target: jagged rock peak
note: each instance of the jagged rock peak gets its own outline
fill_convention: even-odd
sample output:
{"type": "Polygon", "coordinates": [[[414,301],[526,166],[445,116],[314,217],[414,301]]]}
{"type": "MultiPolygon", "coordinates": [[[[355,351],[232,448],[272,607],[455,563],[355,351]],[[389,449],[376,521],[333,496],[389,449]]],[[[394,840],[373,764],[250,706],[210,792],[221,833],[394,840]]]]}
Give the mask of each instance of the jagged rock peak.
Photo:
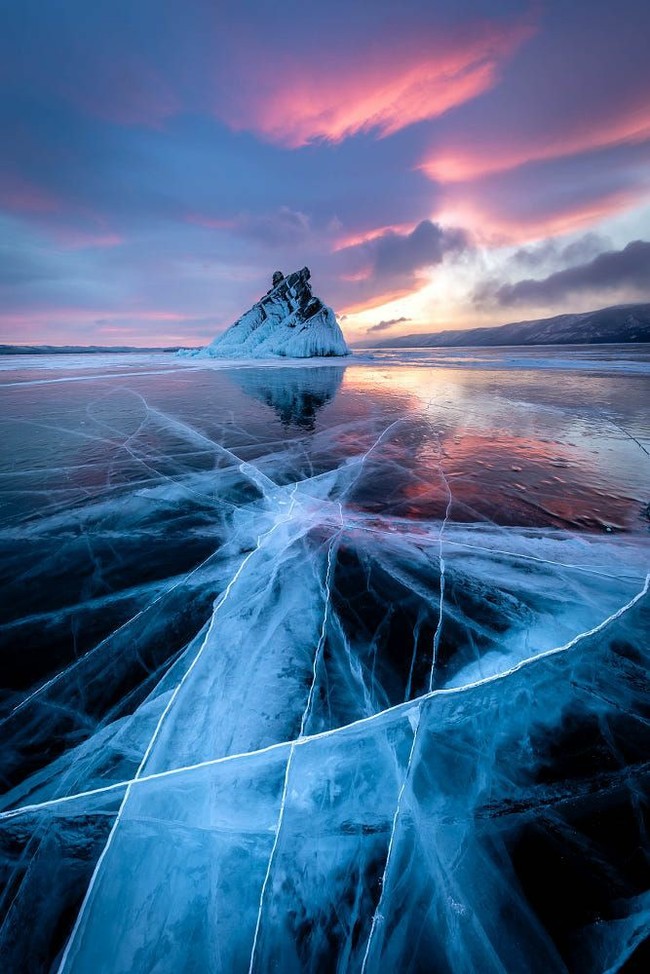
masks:
{"type": "Polygon", "coordinates": [[[290,302],[297,302],[297,310],[305,313],[309,307],[310,314],[316,313],[323,305],[319,298],[313,296],[312,289],[310,284],[311,272],[306,265],[300,270],[286,276],[280,271],[275,271],[272,280],[272,286],[265,297],[260,300],[259,304],[268,305],[267,299],[270,295],[274,299],[279,297],[290,302]]]}
{"type": "Polygon", "coordinates": [[[229,328],[198,354],[202,356],[234,358],[270,358],[277,357],[304,358],[322,356],[338,356],[350,354],[334,312],[311,292],[309,267],[284,276],[280,270],[274,273],[270,290],[229,328]]]}

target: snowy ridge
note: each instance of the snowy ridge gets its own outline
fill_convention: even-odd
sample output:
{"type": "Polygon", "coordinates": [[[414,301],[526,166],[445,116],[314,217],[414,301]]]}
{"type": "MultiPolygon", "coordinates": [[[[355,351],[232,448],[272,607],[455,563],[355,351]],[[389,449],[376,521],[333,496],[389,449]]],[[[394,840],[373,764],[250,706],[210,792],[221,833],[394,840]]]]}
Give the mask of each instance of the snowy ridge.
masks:
{"type": "MultiPolygon", "coordinates": [[[[231,358],[235,359],[284,357],[291,358],[306,358],[328,356],[344,356],[350,353],[333,311],[317,297],[313,296],[309,282],[310,272],[307,266],[282,278],[256,304],[207,347],[191,354],[201,357],[231,358]]],[[[280,276],[280,272],[275,272],[274,281],[280,276]]]]}
{"type": "MultiPolygon", "coordinates": [[[[650,305],[645,303],[620,305],[587,312],[562,314],[548,318],[520,321],[497,326],[404,335],[384,339],[379,343],[385,348],[456,347],[462,346],[475,347],[604,344],[647,343],[650,338],[650,305]]],[[[373,347],[378,344],[376,339],[358,342],[359,347],[373,347]]]]}

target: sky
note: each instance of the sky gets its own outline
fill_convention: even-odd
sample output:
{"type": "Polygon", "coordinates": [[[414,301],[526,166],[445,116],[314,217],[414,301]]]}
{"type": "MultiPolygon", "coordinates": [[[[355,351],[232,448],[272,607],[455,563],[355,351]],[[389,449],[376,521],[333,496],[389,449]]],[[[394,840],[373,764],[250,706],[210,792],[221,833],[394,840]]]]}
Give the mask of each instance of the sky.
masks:
{"type": "Polygon", "coordinates": [[[264,2],[260,0],[0,0],[0,343],[202,345],[224,329],[269,288],[272,272],[311,267],[314,292],[334,308],[349,341],[508,322],[650,299],[650,4],[645,0],[409,0],[264,2]]]}

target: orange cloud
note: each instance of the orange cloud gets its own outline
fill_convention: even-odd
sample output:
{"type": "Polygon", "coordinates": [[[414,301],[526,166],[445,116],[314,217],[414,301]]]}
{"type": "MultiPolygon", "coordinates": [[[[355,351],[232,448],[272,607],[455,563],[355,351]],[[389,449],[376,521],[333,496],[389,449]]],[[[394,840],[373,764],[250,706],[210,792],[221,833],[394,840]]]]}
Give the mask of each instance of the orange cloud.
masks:
{"type": "MultiPolygon", "coordinates": [[[[505,26],[484,22],[469,26],[451,36],[438,32],[434,38],[415,37],[391,43],[369,44],[368,49],[353,59],[333,56],[316,72],[311,52],[308,62],[281,62],[261,79],[254,77],[246,87],[226,104],[218,107],[217,112],[235,130],[253,130],[271,141],[295,148],[319,139],[337,142],[356,133],[375,130],[382,138],[414,123],[434,118],[488,90],[496,83],[500,66],[534,32],[530,24],[521,22],[505,26]]],[[[257,60],[248,53],[247,65],[257,60]]]]}
{"type": "Polygon", "coordinates": [[[379,227],[366,231],[342,237],[337,240],[333,248],[333,252],[344,250],[379,238],[390,232],[404,234],[412,232],[415,225],[412,223],[405,223],[379,227]]]}

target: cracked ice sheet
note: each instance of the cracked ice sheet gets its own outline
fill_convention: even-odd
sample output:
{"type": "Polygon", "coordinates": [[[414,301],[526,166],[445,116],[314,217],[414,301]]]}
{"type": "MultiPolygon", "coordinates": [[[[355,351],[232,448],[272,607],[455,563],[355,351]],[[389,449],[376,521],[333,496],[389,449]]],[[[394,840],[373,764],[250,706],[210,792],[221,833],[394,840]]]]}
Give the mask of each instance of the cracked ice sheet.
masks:
{"type": "MultiPolygon", "coordinates": [[[[313,484],[306,499],[288,488],[273,516],[263,507],[235,548],[249,549],[248,554],[227,558],[211,620],[182,653],[177,666],[129,716],[124,704],[107,712],[88,740],[5,796],[5,807],[41,798],[72,793],[84,776],[121,780],[124,762],[146,751],[160,694],[172,695],[189,669],[147,759],[148,771],[185,766],[213,757],[255,749],[296,737],[310,685],[314,652],[324,618],[323,580],[328,556],[324,537],[339,536],[329,588],[330,610],[325,624],[326,652],[318,665],[309,725],[320,730],[341,725],[427,691],[430,685],[460,684],[493,673],[571,638],[575,633],[601,621],[637,590],[643,573],[624,545],[535,534],[510,539],[511,551],[495,548],[502,538],[489,529],[448,528],[446,536],[446,599],[440,623],[439,531],[382,530],[374,523],[351,515],[341,530],[338,506],[330,507],[325,497],[315,505],[313,484]],[[363,630],[357,604],[362,599],[367,617],[363,630]],[[434,644],[437,648],[437,670],[432,670],[434,644]]],[[[118,677],[118,661],[126,679],[133,667],[142,668],[142,655],[156,650],[171,612],[176,618],[188,587],[176,585],[161,602],[66,673],[19,705],[4,726],[5,739],[19,749],[32,745],[40,732],[78,733],[104,699],[90,698],[90,689],[118,677]]],[[[151,677],[155,682],[164,675],[164,654],[156,669],[151,677]]]]}
{"type": "MultiPolygon", "coordinates": [[[[647,614],[647,599],[635,602],[605,627],[560,652],[470,688],[442,691],[351,726],[306,739],[296,747],[256,954],[255,970],[323,970],[335,942],[344,970],[360,970],[370,931],[370,919],[378,903],[394,811],[418,725],[414,764],[396,834],[394,866],[386,875],[379,926],[367,969],[417,970],[427,963],[449,970],[566,970],[563,958],[525,896],[521,884],[532,877],[517,874],[523,834],[532,829],[551,851],[591,853],[583,865],[601,910],[613,882],[619,895],[639,896],[634,866],[616,861],[606,830],[595,834],[588,813],[603,798],[610,803],[623,793],[640,794],[648,779],[647,746],[650,741],[642,682],[643,663],[623,647],[647,614]],[[626,765],[601,768],[587,737],[602,730],[620,747],[627,737],[626,712],[636,711],[634,745],[627,744],[626,765]],[[550,764],[559,734],[565,749],[561,761],[550,764]],[[572,741],[577,721],[586,740],[572,741]]],[[[63,970],[146,971],[155,957],[170,970],[246,970],[249,963],[262,883],[267,871],[279,819],[284,775],[291,749],[284,746],[142,781],[133,787],[111,846],[95,878],[63,970]]],[[[107,796],[92,797],[42,811],[42,817],[74,821],[81,811],[90,815],[107,796]]],[[[591,950],[601,937],[600,925],[580,924],[580,940],[591,950]]],[[[7,835],[16,829],[21,816],[1,823],[7,835]]],[[[622,942],[631,936],[623,923],[622,942]]],[[[624,837],[633,849],[634,835],[624,837]]]]}
{"type": "MultiPolygon", "coordinates": [[[[79,477],[84,498],[31,496],[28,516],[9,507],[4,538],[33,593],[28,610],[46,609],[61,648],[55,661],[31,651],[46,680],[15,687],[4,759],[17,786],[5,796],[5,808],[56,802],[3,821],[8,831],[34,828],[22,857],[7,855],[9,919],[1,949],[13,951],[20,912],[34,897],[46,903],[47,865],[59,840],[50,810],[86,806],[89,818],[60,832],[97,861],[106,850],[92,890],[104,890],[116,870],[137,902],[137,876],[122,866],[121,841],[151,774],[277,744],[284,755],[274,781],[274,812],[255,872],[260,882],[245,911],[258,942],[239,945],[235,969],[267,969],[265,958],[280,952],[287,969],[320,969],[336,958],[341,970],[382,969],[392,893],[377,897],[381,875],[388,890],[399,872],[428,723],[413,738],[413,714],[401,745],[390,745],[372,771],[393,769],[392,783],[382,783],[391,805],[381,830],[383,853],[371,843],[374,825],[363,819],[354,857],[366,862],[366,879],[336,868],[328,845],[311,894],[300,888],[293,798],[304,774],[305,743],[283,748],[283,741],[345,726],[426,694],[435,655],[434,688],[460,686],[494,676],[603,622],[640,591],[647,564],[641,489],[645,434],[636,407],[613,395],[613,380],[588,379],[593,408],[584,409],[586,379],[562,376],[562,386],[508,377],[391,373],[328,366],[312,370],[270,369],[202,375],[126,377],[133,388],[85,378],[63,397],[44,399],[42,385],[15,418],[21,434],[20,477],[54,484],[79,477]],[[140,591],[137,613],[95,645],[90,624],[79,664],[77,646],[66,666],[64,633],[74,605],[60,605],[57,578],[77,561],[87,619],[101,621],[122,592],[140,591]],[[52,468],[42,440],[32,438],[46,403],[59,466],[52,468]],[[90,810],[110,798],[109,832],[93,829],[90,810]],[[296,897],[274,915],[278,872],[296,897]],[[276,944],[269,932],[268,912],[287,928],[276,944]],[[153,552],[154,588],[142,587],[148,554],[153,552]],[[60,804],[56,800],[104,787],[111,790],[60,804]],[[440,581],[441,555],[445,565],[444,593],[440,581]]],[[[617,883],[617,906],[604,904],[609,954],[637,948],[642,887],[626,875],[617,883]]],[[[621,790],[612,762],[626,769],[630,751],[604,725],[597,745],[608,804],[621,790]]],[[[561,970],[568,948],[533,887],[522,894],[552,943],[548,968],[561,970]]],[[[549,739],[580,741],[584,707],[571,697],[548,729],[549,739]]],[[[445,921],[446,939],[457,930],[460,958],[457,968],[438,944],[441,969],[473,969],[475,927],[445,921]]],[[[615,690],[599,691],[614,713],[636,712],[638,701],[617,664],[607,667],[615,690]]],[[[351,756],[359,768],[339,800],[368,809],[381,800],[363,792],[365,744],[351,756]]],[[[546,753],[535,739],[530,757],[536,771],[513,772],[515,784],[554,772],[564,748],[546,753]]],[[[197,908],[205,925],[208,880],[202,873],[188,906],[187,882],[178,880],[172,910],[197,908]]],[[[599,790],[573,770],[557,801],[587,792],[597,818],[599,790]]],[[[516,844],[533,863],[541,839],[520,826],[516,844]]],[[[629,801],[616,798],[619,819],[640,814],[639,794],[631,788],[629,801]]],[[[473,901],[464,887],[455,900],[443,872],[437,878],[445,905],[473,901]]],[[[92,892],[78,929],[104,916],[104,908],[92,892]]],[[[135,966],[153,964],[155,938],[140,930],[144,945],[135,966]]],[[[90,876],[77,872],[67,893],[78,906],[90,876]]],[[[626,628],[623,652],[643,638],[639,625],[626,628]]],[[[316,773],[330,795],[328,761],[319,755],[316,773]]],[[[490,932],[480,935],[486,961],[500,935],[490,932]]],[[[496,750],[499,773],[509,774],[508,751],[496,750]]],[[[532,926],[525,923],[531,951],[541,951],[532,926]]],[[[30,622],[14,610],[7,630],[30,622]]],[[[130,940],[133,910],[120,918],[130,940]]],[[[580,916],[574,930],[589,931],[590,916],[580,916]]],[[[522,726],[535,715],[526,695],[522,726]]],[[[573,859],[590,861],[592,852],[569,850],[573,859]]],[[[520,885],[534,871],[517,865],[520,885]]],[[[59,919],[57,944],[71,926],[59,919]]],[[[246,819],[251,790],[238,815],[246,819]]],[[[74,855],[64,873],[75,876],[74,855]]]]}

